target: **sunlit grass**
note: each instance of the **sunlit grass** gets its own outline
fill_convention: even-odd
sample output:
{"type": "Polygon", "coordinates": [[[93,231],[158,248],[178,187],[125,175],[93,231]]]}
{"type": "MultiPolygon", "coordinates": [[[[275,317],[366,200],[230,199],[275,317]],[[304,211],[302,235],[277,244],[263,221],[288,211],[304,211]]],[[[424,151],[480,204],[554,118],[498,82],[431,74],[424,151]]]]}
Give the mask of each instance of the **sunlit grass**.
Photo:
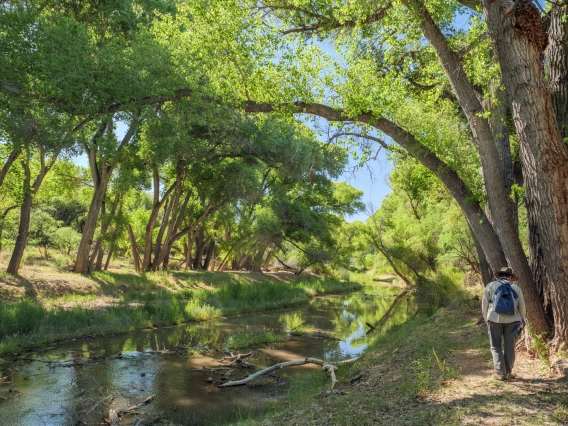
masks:
{"type": "MultiPolygon", "coordinates": [[[[81,304],[94,301],[100,296],[93,294],[70,294],[59,297],[40,300],[26,298],[0,306],[0,353],[10,352],[60,339],[94,334],[127,332],[151,327],[203,320],[221,316],[286,308],[306,304],[314,295],[357,289],[361,285],[330,280],[310,280],[286,283],[264,279],[252,282],[240,276],[235,279],[232,275],[203,273],[199,276],[208,278],[207,289],[186,282],[182,289],[170,290],[159,286],[147,276],[143,277],[132,274],[117,274],[106,272],[98,272],[92,275],[101,285],[115,288],[114,297],[118,295],[118,286],[122,289],[118,303],[102,308],[85,309],[81,304]]],[[[171,281],[172,275],[165,273],[152,275],[153,280],[161,279],[171,281]]],[[[193,273],[174,273],[178,278],[188,279],[193,273]]]]}

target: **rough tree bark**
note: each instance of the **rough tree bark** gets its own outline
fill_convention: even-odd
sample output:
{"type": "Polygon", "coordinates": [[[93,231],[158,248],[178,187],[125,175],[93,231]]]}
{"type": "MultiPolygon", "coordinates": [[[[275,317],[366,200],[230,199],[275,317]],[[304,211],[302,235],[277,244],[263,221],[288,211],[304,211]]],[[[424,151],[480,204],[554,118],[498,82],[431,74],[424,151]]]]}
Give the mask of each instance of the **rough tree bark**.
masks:
{"type": "Polygon", "coordinates": [[[568,149],[559,132],[556,116],[545,80],[541,57],[547,43],[547,35],[543,32],[540,14],[530,0],[521,0],[512,4],[502,0],[491,1],[482,0],[483,11],[499,61],[504,83],[508,91],[514,123],[518,136],[527,201],[535,213],[528,218],[534,220],[543,254],[549,285],[548,291],[553,309],[555,324],[555,338],[568,343],[568,249],[568,164],[568,149]]]}
{"type": "Polygon", "coordinates": [[[568,11],[565,4],[559,3],[552,3],[551,9],[548,15],[547,24],[548,44],[545,51],[545,60],[548,82],[552,105],[561,137],[566,141],[568,137],[568,11]]]}

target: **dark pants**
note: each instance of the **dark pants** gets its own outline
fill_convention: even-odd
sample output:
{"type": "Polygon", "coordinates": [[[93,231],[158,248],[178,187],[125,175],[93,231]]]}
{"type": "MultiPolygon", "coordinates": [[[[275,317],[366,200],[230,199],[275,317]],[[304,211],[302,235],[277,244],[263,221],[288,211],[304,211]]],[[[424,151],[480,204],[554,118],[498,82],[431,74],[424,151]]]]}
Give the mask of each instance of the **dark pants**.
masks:
{"type": "Polygon", "coordinates": [[[515,362],[515,337],[513,331],[518,322],[508,323],[497,323],[488,321],[488,330],[489,334],[494,367],[496,373],[505,376],[511,373],[515,362]],[[502,349],[502,338],[504,343],[503,347],[504,351],[502,349]]]}

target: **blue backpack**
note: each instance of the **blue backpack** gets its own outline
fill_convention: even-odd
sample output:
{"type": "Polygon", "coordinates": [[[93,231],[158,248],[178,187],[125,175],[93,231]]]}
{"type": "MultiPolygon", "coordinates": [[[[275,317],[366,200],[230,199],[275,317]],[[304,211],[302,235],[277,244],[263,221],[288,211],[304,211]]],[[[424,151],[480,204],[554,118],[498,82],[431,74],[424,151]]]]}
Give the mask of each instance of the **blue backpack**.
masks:
{"type": "Polygon", "coordinates": [[[494,311],[499,314],[508,315],[515,315],[515,301],[518,297],[516,292],[512,289],[510,281],[501,281],[500,279],[501,285],[499,285],[495,291],[493,299],[494,307],[494,311]]]}

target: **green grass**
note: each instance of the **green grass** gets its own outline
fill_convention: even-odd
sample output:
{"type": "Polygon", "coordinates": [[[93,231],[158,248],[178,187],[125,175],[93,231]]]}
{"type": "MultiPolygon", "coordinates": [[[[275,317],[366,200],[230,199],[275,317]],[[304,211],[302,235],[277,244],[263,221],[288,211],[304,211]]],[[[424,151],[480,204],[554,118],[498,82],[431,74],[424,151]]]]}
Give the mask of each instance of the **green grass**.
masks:
{"type": "MultiPolygon", "coordinates": [[[[339,425],[370,424],[369,418],[381,425],[438,425],[481,424],[489,417],[496,418],[496,424],[509,424],[514,419],[523,419],[520,424],[568,424],[568,394],[564,380],[557,380],[550,391],[540,392],[537,384],[531,391],[525,382],[522,394],[515,391],[515,384],[489,380],[486,391],[483,385],[473,393],[462,381],[458,365],[460,352],[469,356],[475,353],[477,360],[485,358],[490,362],[491,357],[487,349],[488,341],[485,328],[475,324],[479,315],[477,307],[473,308],[466,297],[462,297],[462,303],[449,299],[448,306],[433,313],[427,312],[391,329],[388,333],[377,337],[367,350],[364,357],[354,365],[340,365],[337,375],[343,394],[328,394],[330,379],[320,372],[289,378],[290,402],[286,408],[281,407],[258,421],[242,421],[238,425],[277,424],[328,424],[339,425]],[[363,374],[361,385],[353,389],[345,383],[358,374],[363,374]],[[529,419],[523,411],[525,406],[535,409],[529,419]],[[456,395],[456,401],[444,403],[445,395],[456,395]]],[[[490,370],[490,366],[479,365],[480,370],[490,370]]]]}
{"type": "Polygon", "coordinates": [[[200,274],[199,279],[205,279],[212,290],[194,287],[189,289],[189,279],[196,277],[190,273],[175,273],[177,280],[186,280],[184,289],[169,291],[157,284],[156,280],[171,281],[173,276],[166,274],[154,274],[153,281],[133,274],[114,274],[103,272],[92,275],[103,286],[113,286],[122,293],[121,303],[100,309],[86,309],[79,306],[68,308],[57,307],[59,302],[81,302],[94,300],[98,296],[73,294],[51,299],[39,300],[27,298],[0,305],[0,355],[66,338],[84,335],[127,332],[149,327],[175,324],[249,312],[257,312],[285,308],[305,304],[315,295],[356,289],[362,287],[355,283],[346,283],[328,279],[286,283],[262,279],[248,283],[244,277],[233,277],[227,274],[200,274]],[[140,302],[135,306],[127,305],[129,300],[140,302]]]}

